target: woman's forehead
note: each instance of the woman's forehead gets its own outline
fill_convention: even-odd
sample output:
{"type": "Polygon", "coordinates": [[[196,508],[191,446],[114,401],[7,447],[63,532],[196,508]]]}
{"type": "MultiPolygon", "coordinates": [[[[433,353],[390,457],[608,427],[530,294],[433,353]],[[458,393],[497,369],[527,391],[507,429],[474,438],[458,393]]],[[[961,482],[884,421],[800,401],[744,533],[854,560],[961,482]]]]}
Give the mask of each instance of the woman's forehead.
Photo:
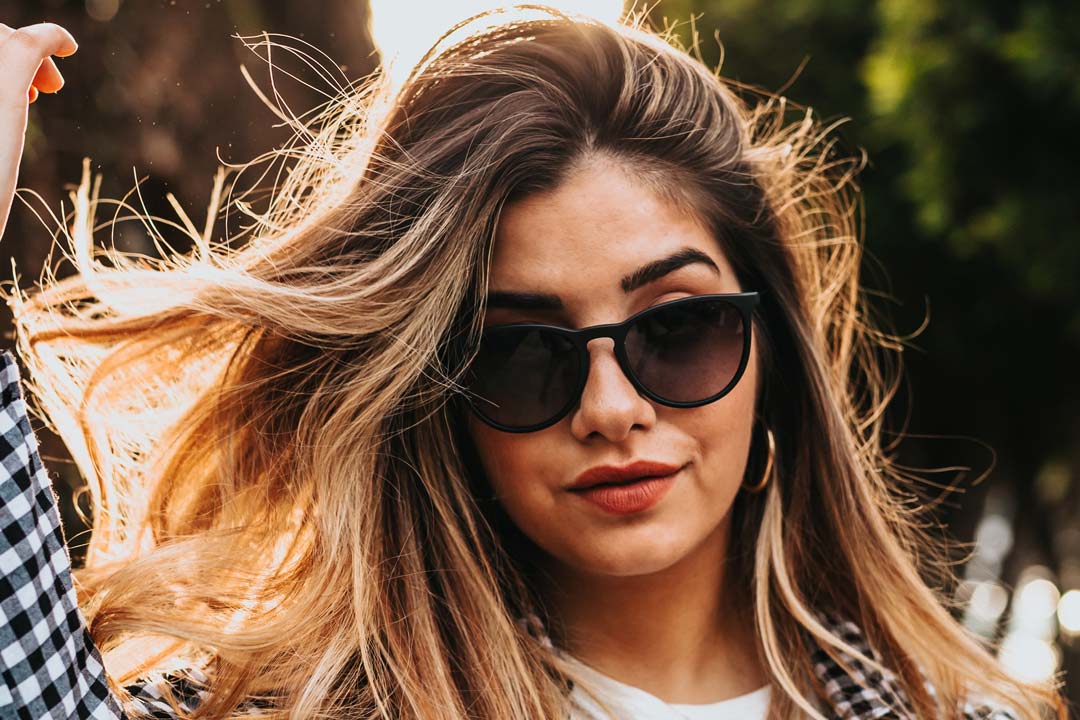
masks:
{"type": "Polygon", "coordinates": [[[492,289],[524,290],[547,286],[572,286],[583,280],[619,285],[626,276],[646,264],[688,249],[708,256],[723,274],[730,274],[730,267],[717,241],[703,221],[611,162],[593,162],[579,168],[556,188],[527,196],[504,207],[497,229],[491,271],[492,289]]]}

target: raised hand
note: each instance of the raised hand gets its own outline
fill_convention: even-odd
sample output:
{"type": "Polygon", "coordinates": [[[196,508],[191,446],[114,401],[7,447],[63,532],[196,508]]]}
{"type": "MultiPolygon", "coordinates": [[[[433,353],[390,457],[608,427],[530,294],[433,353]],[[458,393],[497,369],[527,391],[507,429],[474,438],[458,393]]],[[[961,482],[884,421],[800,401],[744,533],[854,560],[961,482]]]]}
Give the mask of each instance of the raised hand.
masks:
{"type": "Polygon", "coordinates": [[[0,132],[0,237],[2,237],[14,195],[27,124],[28,105],[37,100],[39,93],[54,93],[63,86],[64,81],[51,56],[65,57],[76,52],[77,44],[69,32],[60,26],[52,23],[41,23],[14,29],[0,22],[0,132]]]}

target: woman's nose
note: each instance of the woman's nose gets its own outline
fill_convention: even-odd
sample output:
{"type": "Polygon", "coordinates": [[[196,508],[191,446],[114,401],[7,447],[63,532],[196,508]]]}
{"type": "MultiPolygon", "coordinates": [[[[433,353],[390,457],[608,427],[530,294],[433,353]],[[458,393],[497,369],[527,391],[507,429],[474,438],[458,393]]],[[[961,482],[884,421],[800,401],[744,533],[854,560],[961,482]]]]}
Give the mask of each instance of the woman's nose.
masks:
{"type": "Polygon", "coordinates": [[[579,406],[571,415],[571,432],[580,440],[585,441],[597,436],[602,436],[612,442],[623,441],[633,428],[646,429],[652,426],[656,421],[655,409],[651,402],[640,394],[623,371],[615,355],[613,340],[606,338],[599,338],[589,343],[589,366],[588,375],[579,406]]]}

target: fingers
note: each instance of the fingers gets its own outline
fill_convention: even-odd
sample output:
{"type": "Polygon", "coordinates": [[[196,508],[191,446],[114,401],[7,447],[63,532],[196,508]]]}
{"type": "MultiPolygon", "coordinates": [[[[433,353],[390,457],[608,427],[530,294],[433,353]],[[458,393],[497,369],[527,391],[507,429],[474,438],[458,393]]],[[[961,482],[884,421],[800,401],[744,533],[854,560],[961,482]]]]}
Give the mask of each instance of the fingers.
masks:
{"type": "Polygon", "coordinates": [[[5,78],[0,79],[0,92],[5,93],[17,89],[20,94],[27,91],[32,84],[41,92],[54,92],[63,86],[63,79],[50,57],[52,55],[63,57],[74,53],[78,47],[74,39],[67,30],[53,23],[41,23],[16,29],[0,24],[0,64],[4,69],[5,78]]]}
{"type": "Polygon", "coordinates": [[[32,86],[45,93],[55,93],[63,87],[64,80],[52,58],[45,58],[39,67],[32,81],[32,86]]]}
{"type": "Polygon", "coordinates": [[[77,50],[78,46],[72,34],[61,26],[51,22],[43,22],[15,29],[0,22],[0,46],[10,41],[26,44],[39,50],[42,55],[54,55],[60,57],[66,57],[72,54],[77,50]]]}
{"type": "Polygon", "coordinates": [[[15,29],[0,23],[0,235],[2,235],[14,194],[28,119],[28,104],[34,102],[41,92],[54,92],[62,87],[63,79],[50,56],[68,56],[76,51],[77,45],[68,31],[54,23],[42,23],[15,29]]]}

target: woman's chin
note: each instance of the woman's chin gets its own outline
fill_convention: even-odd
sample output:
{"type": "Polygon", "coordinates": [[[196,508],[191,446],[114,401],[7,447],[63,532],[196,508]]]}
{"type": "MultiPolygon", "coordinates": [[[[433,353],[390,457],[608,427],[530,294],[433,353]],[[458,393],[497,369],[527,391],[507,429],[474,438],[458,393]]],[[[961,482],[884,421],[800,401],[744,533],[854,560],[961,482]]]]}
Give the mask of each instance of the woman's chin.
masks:
{"type": "Polygon", "coordinates": [[[660,572],[678,563],[688,553],[683,544],[670,541],[635,541],[627,539],[607,541],[601,541],[582,548],[570,557],[560,560],[561,564],[576,573],[587,576],[602,577],[621,577],[644,576],[660,572]]]}

